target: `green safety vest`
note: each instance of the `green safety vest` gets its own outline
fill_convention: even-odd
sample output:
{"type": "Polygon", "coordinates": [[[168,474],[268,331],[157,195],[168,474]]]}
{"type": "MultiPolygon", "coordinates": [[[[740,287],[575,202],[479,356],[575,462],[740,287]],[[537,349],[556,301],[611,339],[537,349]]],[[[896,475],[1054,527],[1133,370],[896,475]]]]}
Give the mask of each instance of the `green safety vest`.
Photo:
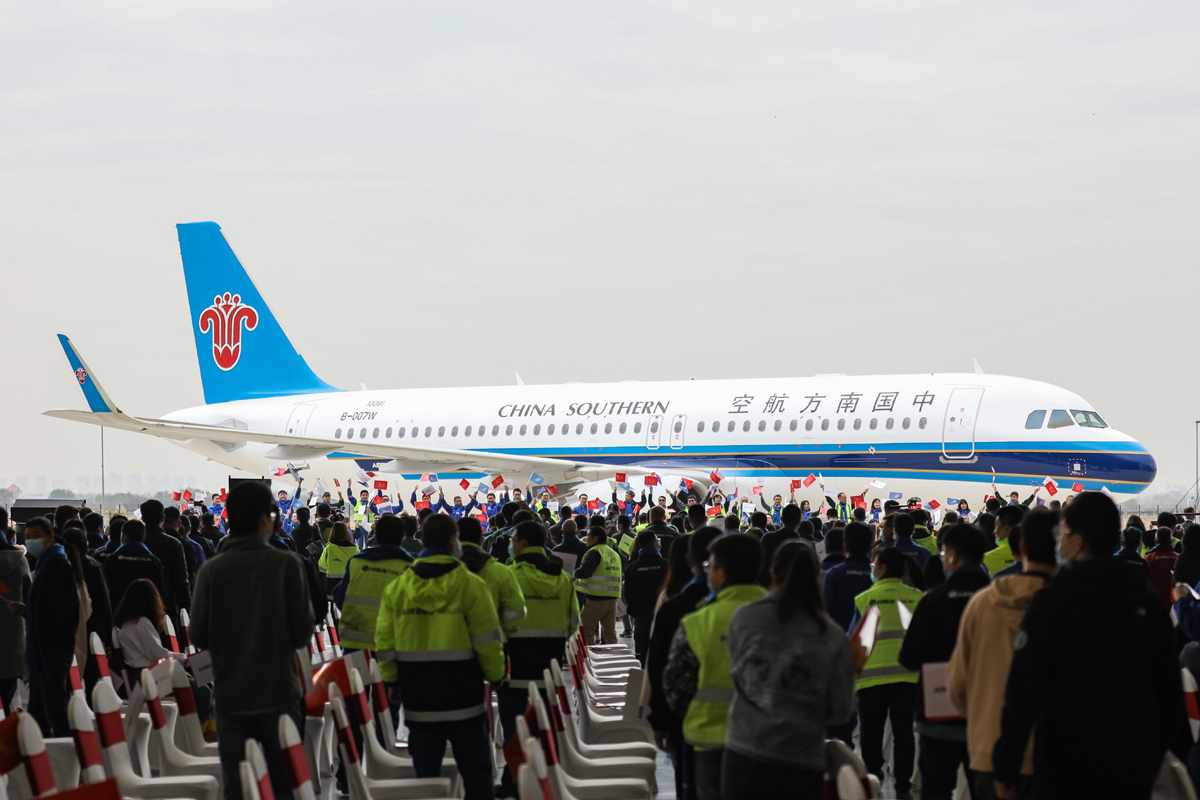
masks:
{"type": "Polygon", "coordinates": [[[359,500],[354,503],[351,512],[351,519],[356,527],[368,527],[373,521],[374,515],[369,502],[364,502],[359,500]]]}
{"type": "Polygon", "coordinates": [[[345,573],[347,564],[352,557],[358,554],[358,548],[354,545],[342,545],[327,543],[323,549],[318,561],[318,568],[329,578],[340,579],[345,573]]]}
{"type": "MultiPolygon", "coordinates": [[[[484,581],[451,556],[434,555],[420,558],[384,589],[376,625],[375,642],[385,681],[395,681],[398,676],[397,662],[446,663],[477,661],[485,680],[498,683],[506,673],[499,619],[484,581]],[[417,568],[424,563],[451,566],[450,570],[433,578],[421,578],[417,568]]],[[[439,714],[421,713],[420,718],[406,710],[406,720],[421,722],[460,721],[484,714],[481,690],[479,704],[464,709],[447,709],[439,714]]]]}
{"type": "MultiPolygon", "coordinates": [[[[582,594],[595,597],[610,598],[619,598],[621,594],[622,570],[622,565],[620,557],[616,551],[606,544],[592,546],[587,552],[598,551],[600,562],[593,574],[587,578],[579,578],[575,580],[575,588],[582,594]]],[[[586,553],[580,558],[586,558],[586,553]]]]}
{"type": "MultiPolygon", "coordinates": [[[[579,607],[577,597],[570,578],[566,572],[546,574],[533,563],[517,559],[511,568],[525,600],[525,615],[509,635],[509,639],[530,638],[568,638],[579,626],[579,607]]],[[[549,558],[550,554],[542,548],[542,552],[549,558]]]]}
{"type": "Polygon", "coordinates": [[[338,627],[341,642],[344,647],[365,650],[375,650],[375,630],[381,599],[384,591],[391,582],[410,567],[410,559],[400,557],[375,559],[359,554],[349,560],[349,579],[342,609],[342,616],[338,627]]]}
{"type": "Polygon", "coordinates": [[[627,559],[631,558],[636,537],[629,534],[623,534],[618,542],[618,548],[623,556],[627,559]]]}
{"type": "Polygon", "coordinates": [[[727,716],[734,690],[731,674],[731,660],[727,643],[727,632],[735,612],[743,606],[763,598],[767,590],[756,584],[738,584],[721,590],[712,602],[684,617],[681,623],[686,633],[688,643],[700,664],[696,694],[688,706],[683,725],[683,731],[686,742],[696,748],[718,748],[724,746],[727,716]]]}
{"type": "MultiPolygon", "coordinates": [[[[525,602],[518,583],[511,571],[511,567],[483,552],[481,546],[465,541],[462,545],[465,554],[468,548],[472,548],[483,557],[483,564],[477,571],[471,570],[482,579],[487,586],[504,630],[510,630],[525,614],[525,602]]],[[[465,564],[471,569],[470,559],[463,559],[465,564]]]]}
{"type": "Polygon", "coordinates": [[[917,683],[917,673],[901,667],[898,660],[905,633],[896,604],[902,601],[912,612],[922,596],[921,591],[905,584],[898,578],[886,578],[877,581],[873,586],[855,597],[855,606],[860,616],[866,614],[870,606],[878,606],[880,613],[880,622],[874,646],[862,671],[855,682],[855,690],[896,683],[917,683]]]}
{"type": "Polygon", "coordinates": [[[1012,552],[1009,540],[1006,539],[999,542],[997,547],[987,552],[984,556],[984,565],[991,576],[995,576],[1000,571],[1010,566],[1016,562],[1012,552]]]}
{"type": "Polygon", "coordinates": [[[938,547],[937,538],[925,526],[914,526],[914,531],[912,537],[913,541],[927,550],[933,555],[938,555],[938,547]]]}

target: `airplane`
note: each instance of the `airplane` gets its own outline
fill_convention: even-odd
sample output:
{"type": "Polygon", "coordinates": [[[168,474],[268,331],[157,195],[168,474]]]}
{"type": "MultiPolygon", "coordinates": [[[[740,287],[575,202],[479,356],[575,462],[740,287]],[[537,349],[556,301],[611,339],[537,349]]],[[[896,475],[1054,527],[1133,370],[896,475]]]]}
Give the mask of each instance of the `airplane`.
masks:
{"type": "Polygon", "coordinates": [[[977,510],[986,494],[1030,493],[1049,484],[1043,495],[1102,489],[1119,502],[1143,491],[1156,477],[1156,460],[1138,440],[1109,426],[1093,405],[1071,391],[1044,382],[979,373],[791,377],[723,380],[645,381],[341,391],[319,378],[297,351],[216,224],[210,221],[176,225],[205,404],[155,417],[131,416],[113,401],[68,336],[58,336],[89,409],[45,411],[48,416],[168,439],[206,458],[252,475],[270,475],[279,464],[305,464],[314,476],[338,477],[353,469],[415,481],[430,476],[468,497],[495,484],[551,489],[559,496],[607,485],[673,492],[684,486],[700,496],[714,483],[723,494],[753,501],[779,495],[818,503],[837,492],[883,499],[923,498],[930,508],[966,499],[977,510]]]}

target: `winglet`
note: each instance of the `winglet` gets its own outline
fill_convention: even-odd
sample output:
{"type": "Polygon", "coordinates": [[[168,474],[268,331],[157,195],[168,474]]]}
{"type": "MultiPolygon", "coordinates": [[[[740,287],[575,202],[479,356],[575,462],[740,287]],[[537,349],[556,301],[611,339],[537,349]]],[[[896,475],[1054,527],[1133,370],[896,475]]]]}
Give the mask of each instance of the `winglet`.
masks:
{"type": "Polygon", "coordinates": [[[66,356],[75,378],[79,384],[91,411],[97,413],[122,413],[101,385],[97,381],[81,355],[67,335],[59,333],[58,338],[66,356]]]}

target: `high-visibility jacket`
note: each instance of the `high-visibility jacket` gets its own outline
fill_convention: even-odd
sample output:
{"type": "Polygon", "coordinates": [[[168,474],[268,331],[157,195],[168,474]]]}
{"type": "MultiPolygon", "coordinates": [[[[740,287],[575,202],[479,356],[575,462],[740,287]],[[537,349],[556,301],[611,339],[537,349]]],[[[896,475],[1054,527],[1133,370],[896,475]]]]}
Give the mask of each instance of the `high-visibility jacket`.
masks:
{"type": "Polygon", "coordinates": [[[855,690],[895,683],[917,683],[917,672],[907,670],[899,664],[899,654],[905,633],[896,603],[901,602],[913,611],[923,592],[904,583],[898,578],[885,578],[876,581],[872,587],[856,596],[854,601],[858,616],[865,615],[871,606],[879,607],[880,621],[873,648],[863,669],[855,683],[855,690]]]}
{"type": "Polygon", "coordinates": [[[575,579],[575,587],[581,594],[602,598],[617,598],[621,597],[622,563],[617,551],[605,543],[593,546],[581,557],[586,559],[589,553],[596,551],[600,562],[590,577],[575,579]]]}
{"type": "Polygon", "coordinates": [[[462,562],[450,555],[439,554],[420,557],[384,590],[374,635],[384,680],[398,682],[408,725],[469,720],[484,716],[484,681],[497,682],[504,678],[505,666],[499,621],[491,596],[483,580],[469,571],[462,562]]]}
{"type": "Polygon", "coordinates": [[[681,623],[689,644],[699,663],[699,670],[696,694],[688,706],[683,725],[684,739],[695,748],[715,748],[724,746],[727,715],[734,691],[731,673],[731,662],[726,635],[735,612],[740,608],[765,596],[767,590],[756,584],[739,584],[722,589],[713,601],[684,617],[681,623]]]}
{"type": "Polygon", "coordinates": [[[994,576],[1000,571],[1010,566],[1016,562],[1008,539],[999,540],[997,547],[984,554],[984,565],[990,575],[994,576]]]}
{"type": "Polygon", "coordinates": [[[919,525],[914,527],[912,538],[914,542],[922,546],[933,555],[938,555],[938,545],[937,538],[924,526],[919,525]]]}
{"type": "Polygon", "coordinates": [[[347,583],[339,629],[341,644],[346,648],[370,650],[377,649],[374,642],[376,623],[383,593],[389,583],[409,568],[414,558],[400,547],[378,546],[366,550],[352,557],[348,563],[347,583]]]}
{"type": "Polygon", "coordinates": [[[519,586],[525,601],[526,613],[508,634],[507,650],[509,663],[509,677],[524,687],[530,680],[543,687],[543,670],[555,659],[561,659],[567,638],[579,627],[579,604],[571,579],[563,570],[561,562],[552,559],[544,548],[531,548],[518,555],[510,570],[519,586]]]}
{"type": "Polygon", "coordinates": [[[347,564],[352,557],[360,552],[355,545],[339,545],[331,542],[325,545],[318,561],[318,567],[327,578],[340,579],[345,573],[347,564]]]}
{"type": "Polygon", "coordinates": [[[359,499],[349,498],[351,506],[350,517],[354,527],[368,528],[373,523],[375,515],[369,502],[364,502],[359,499]]]}
{"type": "Polygon", "coordinates": [[[636,536],[630,533],[627,533],[622,535],[618,541],[618,548],[621,554],[627,559],[631,559],[636,536]]]}
{"type": "Polygon", "coordinates": [[[511,631],[526,614],[526,604],[520,587],[510,568],[482,550],[480,546],[473,543],[462,542],[462,560],[469,570],[483,579],[490,592],[504,631],[511,631]]]}

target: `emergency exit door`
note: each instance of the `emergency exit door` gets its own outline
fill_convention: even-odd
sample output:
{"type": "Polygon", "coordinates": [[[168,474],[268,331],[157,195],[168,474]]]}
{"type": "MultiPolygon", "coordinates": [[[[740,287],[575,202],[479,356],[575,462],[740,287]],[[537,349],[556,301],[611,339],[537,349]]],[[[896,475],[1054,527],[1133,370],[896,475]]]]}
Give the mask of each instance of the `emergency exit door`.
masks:
{"type": "Polygon", "coordinates": [[[653,415],[648,422],[647,433],[647,440],[646,445],[648,449],[655,450],[660,447],[661,437],[661,430],[663,419],[663,415],[653,415]]]}
{"type": "Polygon", "coordinates": [[[952,390],[945,412],[943,428],[942,457],[946,460],[970,460],[975,458],[975,435],[978,416],[984,391],[984,387],[960,387],[952,390]]]}

